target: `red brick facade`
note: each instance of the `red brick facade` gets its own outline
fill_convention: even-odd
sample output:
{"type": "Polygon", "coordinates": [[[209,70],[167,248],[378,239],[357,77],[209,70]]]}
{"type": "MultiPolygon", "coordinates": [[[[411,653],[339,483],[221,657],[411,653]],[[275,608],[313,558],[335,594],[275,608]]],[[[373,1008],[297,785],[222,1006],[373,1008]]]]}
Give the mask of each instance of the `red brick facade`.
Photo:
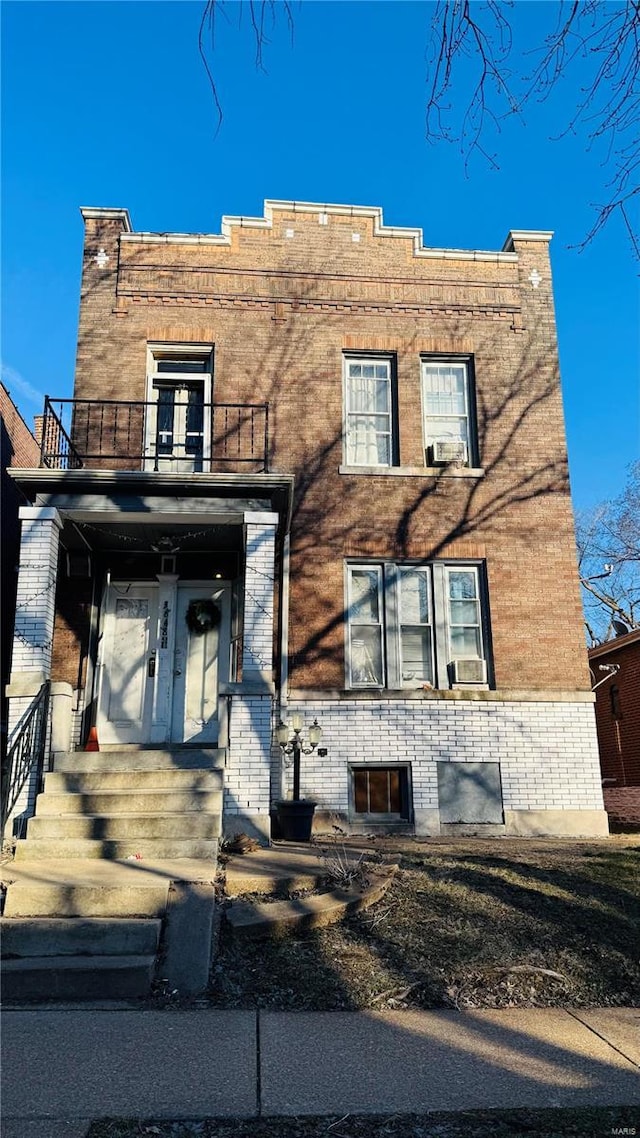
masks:
{"type": "Polygon", "coordinates": [[[603,678],[604,673],[599,670],[599,665],[617,665],[619,670],[596,689],[596,720],[601,766],[603,779],[615,780],[614,787],[640,787],[640,630],[636,630],[590,650],[589,661],[596,683],[603,678]]]}
{"type": "Polygon", "coordinates": [[[412,230],[382,230],[374,211],[321,212],[323,207],[278,205],[263,222],[244,218],[227,228],[228,238],[126,233],[122,213],[86,217],[86,238],[75,393],[76,399],[146,399],[147,343],[203,343],[214,348],[214,399],[219,402],[269,402],[270,471],[294,474],[296,490],[291,534],[290,683],[296,689],[344,689],[344,558],[411,560],[431,558],[478,559],[486,564],[494,687],[516,691],[588,692],[589,685],[574,546],[547,235],[514,233],[507,253],[480,255],[421,249],[412,230]],[[346,469],[343,448],[343,356],[348,351],[388,354],[396,372],[397,466],[373,475],[346,469]],[[419,361],[426,355],[471,359],[475,378],[478,470],[425,472],[419,361]]]}
{"type": "Polygon", "coordinates": [[[24,499],[7,472],[9,468],[38,467],[40,459],[39,447],[4,385],[0,383],[0,452],[2,515],[2,540],[0,578],[0,602],[2,613],[2,630],[0,644],[1,670],[0,687],[0,731],[5,731],[7,709],[5,695],[5,686],[9,673],[11,658],[11,638],[15,608],[17,569],[20,541],[18,510],[24,499]]]}
{"type": "Polygon", "coordinates": [[[7,456],[3,453],[3,466],[14,467],[35,467],[39,466],[40,454],[39,445],[13,402],[9,393],[4,384],[0,384],[0,418],[7,435],[7,456]]]}

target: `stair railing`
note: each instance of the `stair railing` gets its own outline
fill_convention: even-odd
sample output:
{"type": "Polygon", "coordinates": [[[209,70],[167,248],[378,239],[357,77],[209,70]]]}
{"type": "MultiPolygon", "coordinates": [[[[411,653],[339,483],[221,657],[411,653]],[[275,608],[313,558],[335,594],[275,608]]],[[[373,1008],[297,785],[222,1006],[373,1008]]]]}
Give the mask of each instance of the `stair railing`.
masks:
{"type": "Polygon", "coordinates": [[[2,787],[0,793],[0,838],[4,837],[4,832],[7,821],[12,812],[25,785],[34,772],[37,772],[37,782],[39,791],[43,772],[47,729],[50,686],[48,680],[43,685],[25,714],[17,726],[16,731],[9,745],[2,775],[2,787]]]}

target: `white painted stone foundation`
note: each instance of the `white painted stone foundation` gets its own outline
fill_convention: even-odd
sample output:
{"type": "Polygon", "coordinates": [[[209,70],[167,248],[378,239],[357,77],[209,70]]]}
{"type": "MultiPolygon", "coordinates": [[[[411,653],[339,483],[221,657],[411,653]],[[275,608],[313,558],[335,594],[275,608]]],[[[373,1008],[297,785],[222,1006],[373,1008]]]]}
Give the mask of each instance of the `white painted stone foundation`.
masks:
{"type": "MultiPolygon", "coordinates": [[[[328,748],[324,759],[315,753],[302,759],[301,792],[317,802],[319,811],[339,814],[342,820],[349,820],[349,763],[410,763],[414,826],[418,836],[452,832],[441,827],[438,798],[437,761],[500,762],[505,823],[497,832],[535,836],[607,836],[607,817],[604,813],[593,703],[564,698],[510,699],[493,691],[480,699],[462,698],[463,693],[455,693],[455,698],[386,699],[330,698],[293,699],[286,712],[301,711],[306,726],[316,717],[323,729],[322,747],[328,748]]],[[[274,755],[273,773],[278,778],[282,760],[274,755]]]]}
{"type": "Polygon", "coordinates": [[[271,513],[248,512],[244,514],[246,555],[245,560],[243,643],[242,649],[243,683],[227,685],[227,738],[219,741],[227,747],[225,770],[223,810],[223,831],[227,836],[243,831],[264,841],[270,838],[271,758],[273,730],[273,639],[275,559],[275,534],[278,516],[271,513]]]}
{"type": "Polygon", "coordinates": [[[226,835],[244,832],[263,840],[270,837],[270,816],[271,754],[273,726],[272,710],[273,700],[270,694],[259,695],[237,694],[231,698],[228,725],[228,743],[224,777],[223,830],[226,835]]]}
{"type": "MultiPolygon", "coordinates": [[[[50,680],[59,540],[62,523],[57,509],[46,507],[22,506],[20,510],[21,534],[11,672],[6,691],[9,701],[8,717],[9,747],[16,737],[43,683],[50,680]]],[[[38,788],[35,769],[25,783],[7,822],[7,833],[11,835],[15,826],[33,813],[33,807],[38,788]]]]}

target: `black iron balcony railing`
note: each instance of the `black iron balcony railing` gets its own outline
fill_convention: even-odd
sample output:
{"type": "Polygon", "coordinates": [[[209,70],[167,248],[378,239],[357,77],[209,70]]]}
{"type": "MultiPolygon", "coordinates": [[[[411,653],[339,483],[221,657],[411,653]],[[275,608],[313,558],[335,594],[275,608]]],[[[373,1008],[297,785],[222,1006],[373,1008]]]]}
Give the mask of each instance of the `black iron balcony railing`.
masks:
{"type": "Polygon", "coordinates": [[[42,427],[41,466],[65,470],[92,468],[130,471],[141,470],[181,473],[214,472],[240,472],[248,468],[255,472],[266,472],[268,468],[268,404],[206,404],[194,398],[173,397],[146,402],[68,399],[53,401],[46,396],[42,427]]]}

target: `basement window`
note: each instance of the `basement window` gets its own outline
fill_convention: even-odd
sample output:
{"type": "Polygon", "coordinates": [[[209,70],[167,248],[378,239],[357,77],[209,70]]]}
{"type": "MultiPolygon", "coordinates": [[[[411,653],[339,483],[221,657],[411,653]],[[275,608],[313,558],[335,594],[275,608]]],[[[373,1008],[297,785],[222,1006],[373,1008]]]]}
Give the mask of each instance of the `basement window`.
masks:
{"type": "Polygon", "coordinates": [[[372,821],[409,821],[410,812],[409,799],[409,777],[408,767],[399,765],[387,766],[377,764],[368,766],[351,766],[351,796],[352,816],[358,819],[366,819],[372,821]]]}

